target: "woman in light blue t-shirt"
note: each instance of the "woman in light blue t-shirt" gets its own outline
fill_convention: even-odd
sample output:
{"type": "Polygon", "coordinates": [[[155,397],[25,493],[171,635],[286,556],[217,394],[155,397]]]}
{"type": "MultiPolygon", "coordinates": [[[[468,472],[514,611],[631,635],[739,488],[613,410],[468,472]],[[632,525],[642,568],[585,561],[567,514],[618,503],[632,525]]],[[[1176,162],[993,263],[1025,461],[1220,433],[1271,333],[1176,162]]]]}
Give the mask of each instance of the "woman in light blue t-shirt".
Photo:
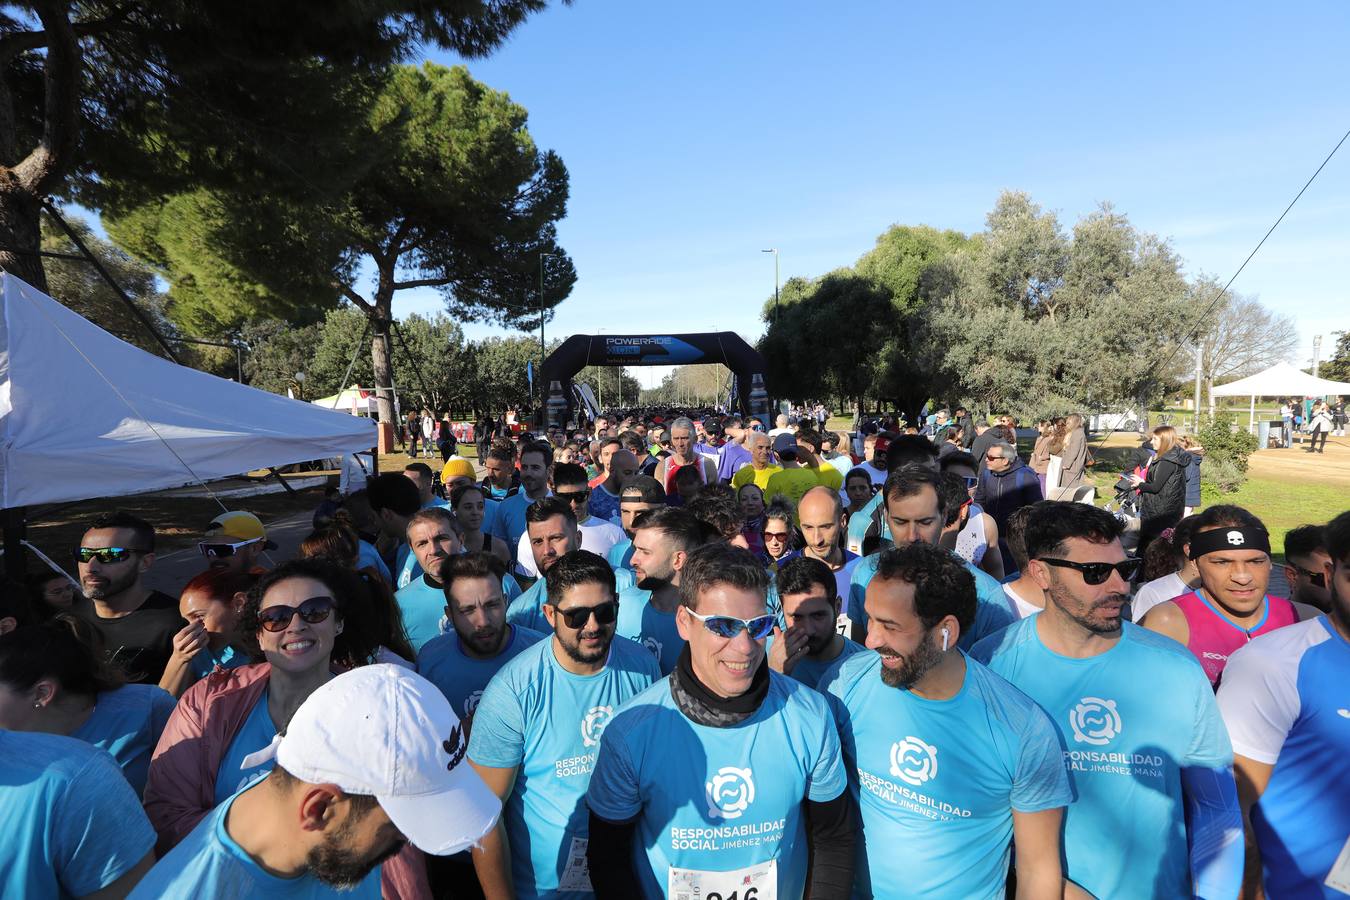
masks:
{"type": "Polygon", "coordinates": [[[0,636],[0,729],[58,734],[83,740],[110,753],[139,797],[143,790],[152,753],[176,703],[168,693],[156,686],[125,683],[124,675],[104,663],[90,627],[72,617],[60,616],[46,623],[22,628],[0,636]]]}

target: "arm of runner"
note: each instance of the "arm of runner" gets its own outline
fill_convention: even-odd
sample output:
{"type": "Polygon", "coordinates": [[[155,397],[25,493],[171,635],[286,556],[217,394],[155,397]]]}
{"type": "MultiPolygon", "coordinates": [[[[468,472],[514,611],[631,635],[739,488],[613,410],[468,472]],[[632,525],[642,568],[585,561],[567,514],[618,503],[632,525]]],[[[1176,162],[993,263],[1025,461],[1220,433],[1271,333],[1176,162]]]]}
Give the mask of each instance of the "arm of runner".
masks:
{"type": "Polygon", "coordinates": [[[1062,890],[1066,896],[1073,896],[1065,885],[1060,860],[1060,834],[1063,816],[1063,807],[1054,807],[1033,812],[1012,811],[1016,875],[1016,897],[1020,900],[1060,896],[1062,890]]]}
{"type": "MultiPolygon", "coordinates": [[[[487,900],[508,900],[515,897],[510,868],[510,850],[503,820],[499,818],[495,828],[484,836],[481,846],[473,848],[472,857],[476,873],[487,900]]],[[[470,764],[490,789],[505,803],[513,789],[518,769],[481,766],[470,759],[470,764]]]]}
{"type": "Polygon", "coordinates": [[[770,668],[782,674],[790,676],[797,664],[806,654],[809,649],[809,638],[802,629],[789,627],[785,633],[775,625],[769,655],[770,668]]]}
{"type": "Polygon", "coordinates": [[[1189,629],[1185,616],[1174,603],[1168,601],[1159,604],[1150,609],[1139,624],[1146,628],[1173,639],[1185,647],[1189,641],[1189,629]]]}
{"type": "Polygon", "coordinates": [[[207,647],[207,638],[204,624],[199,620],[189,623],[177,632],[172,639],[173,650],[158,685],[176,699],[193,683],[191,664],[193,659],[199,652],[207,647]]]}
{"type": "Polygon", "coordinates": [[[1262,887],[1262,863],[1259,849],[1251,822],[1251,811],[1266,789],[1274,766],[1239,755],[1234,756],[1234,771],[1245,838],[1244,842],[1243,897],[1247,900],[1260,900],[1265,896],[1262,887]]]}
{"type": "Polygon", "coordinates": [[[996,580],[1002,581],[1006,575],[1002,554],[999,550],[999,532],[997,524],[992,516],[984,515],[984,522],[985,536],[987,547],[979,567],[996,580]]]}
{"type": "Polygon", "coordinates": [[[643,888],[634,867],[633,842],[636,831],[636,820],[620,823],[610,822],[591,812],[589,816],[589,837],[587,845],[587,859],[591,882],[597,900],[625,900],[642,896],[643,888]]]}
{"type": "Polygon", "coordinates": [[[1195,896],[1201,898],[1236,898],[1243,883],[1243,853],[1242,830],[1243,816],[1233,778],[1227,769],[1215,769],[1198,766],[1183,766],[1180,772],[1189,834],[1190,868],[1195,896]]]}
{"type": "Polygon", "coordinates": [[[849,897],[852,890],[855,861],[855,842],[859,828],[857,811],[849,792],[845,790],[833,800],[822,802],[806,800],[804,808],[810,852],[808,870],[808,888],[805,896],[811,900],[829,900],[849,897]]]}
{"type": "Polygon", "coordinates": [[[121,900],[126,897],[144,877],[155,864],[155,855],[153,851],[146,854],[135,866],[112,883],[101,889],[89,894],[82,895],[81,900],[121,900]]]}

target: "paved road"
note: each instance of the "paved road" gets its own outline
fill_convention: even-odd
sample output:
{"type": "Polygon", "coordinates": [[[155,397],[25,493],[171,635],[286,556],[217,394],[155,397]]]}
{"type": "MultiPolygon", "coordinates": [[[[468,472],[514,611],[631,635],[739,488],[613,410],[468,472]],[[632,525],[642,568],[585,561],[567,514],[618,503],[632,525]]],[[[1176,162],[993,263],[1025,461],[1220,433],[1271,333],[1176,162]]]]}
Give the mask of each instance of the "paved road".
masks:
{"type": "MultiPolygon", "coordinates": [[[[154,565],[144,579],[149,586],[176,597],[186,582],[206,568],[205,561],[194,546],[157,557],[154,565]]],[[[300,542],[312,531],[312,511],[303,511],[266,524],[269,539],[277,543],[278,549],[268,553],[270,560],[264,559],[264,564],[271,566],[297,556],[300,542]]]]}

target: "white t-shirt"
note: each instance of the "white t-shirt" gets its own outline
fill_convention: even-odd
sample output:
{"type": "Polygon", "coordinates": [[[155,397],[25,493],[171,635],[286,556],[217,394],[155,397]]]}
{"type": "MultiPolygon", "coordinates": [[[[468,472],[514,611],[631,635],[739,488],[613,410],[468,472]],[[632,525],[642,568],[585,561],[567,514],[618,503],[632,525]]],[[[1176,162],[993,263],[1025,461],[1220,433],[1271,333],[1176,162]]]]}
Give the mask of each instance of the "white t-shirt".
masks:
{"type": "Polygon", "coordinates": [[[1147,612],[1155,606],[1181,596],[1192,590],[1176,572],[1145,583],[1136,594],[1131,603],[1132,619],[1133,623],[1139,623],[1147,612]]]}
{"type": "MultiPolygon", "coordinates": [[[[627,538],[621,526],[609,521],[591,515],[586,522],[578,524],[582,539],[581,548],[605,558],[612,547],[627,538]]],[[[530,545],[528,530],[519,539],[517,555],[517,569],[530,578],[538,577],[538,572],[530,545]]]]}
{"type": "Polygon", "coordinates": [[[1010,584],[1003,584],[1003,589],[1009,600],[1009,605],[1015,616],[1019,619],[1027,618],[1043,611],[1043,608],[1028,602],[1015,592],[1010,584]]]}

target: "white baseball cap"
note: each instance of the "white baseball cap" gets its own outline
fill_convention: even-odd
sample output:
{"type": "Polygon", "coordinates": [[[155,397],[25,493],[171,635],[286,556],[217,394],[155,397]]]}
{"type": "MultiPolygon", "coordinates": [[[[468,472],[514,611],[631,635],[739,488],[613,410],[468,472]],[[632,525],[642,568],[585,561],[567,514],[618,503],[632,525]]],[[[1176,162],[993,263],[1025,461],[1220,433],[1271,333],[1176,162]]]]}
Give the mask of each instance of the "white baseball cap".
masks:
{"type": "Polygon", "coordinates": [[[352,794],[373,795],[393,823],[413,845],[424,852],[444,857],[476,845],[496,823],[501,811],[500,801],[466,761],[467,741],[461,723],[441,691],[424,677],[397,665],[381,664],[360,667],[337,676],[313,692],[298,709],[284,732],[269,747],[249,756],[246,766],[271,759],[301,781],[313,784],[331,783],[352,794]]]}

